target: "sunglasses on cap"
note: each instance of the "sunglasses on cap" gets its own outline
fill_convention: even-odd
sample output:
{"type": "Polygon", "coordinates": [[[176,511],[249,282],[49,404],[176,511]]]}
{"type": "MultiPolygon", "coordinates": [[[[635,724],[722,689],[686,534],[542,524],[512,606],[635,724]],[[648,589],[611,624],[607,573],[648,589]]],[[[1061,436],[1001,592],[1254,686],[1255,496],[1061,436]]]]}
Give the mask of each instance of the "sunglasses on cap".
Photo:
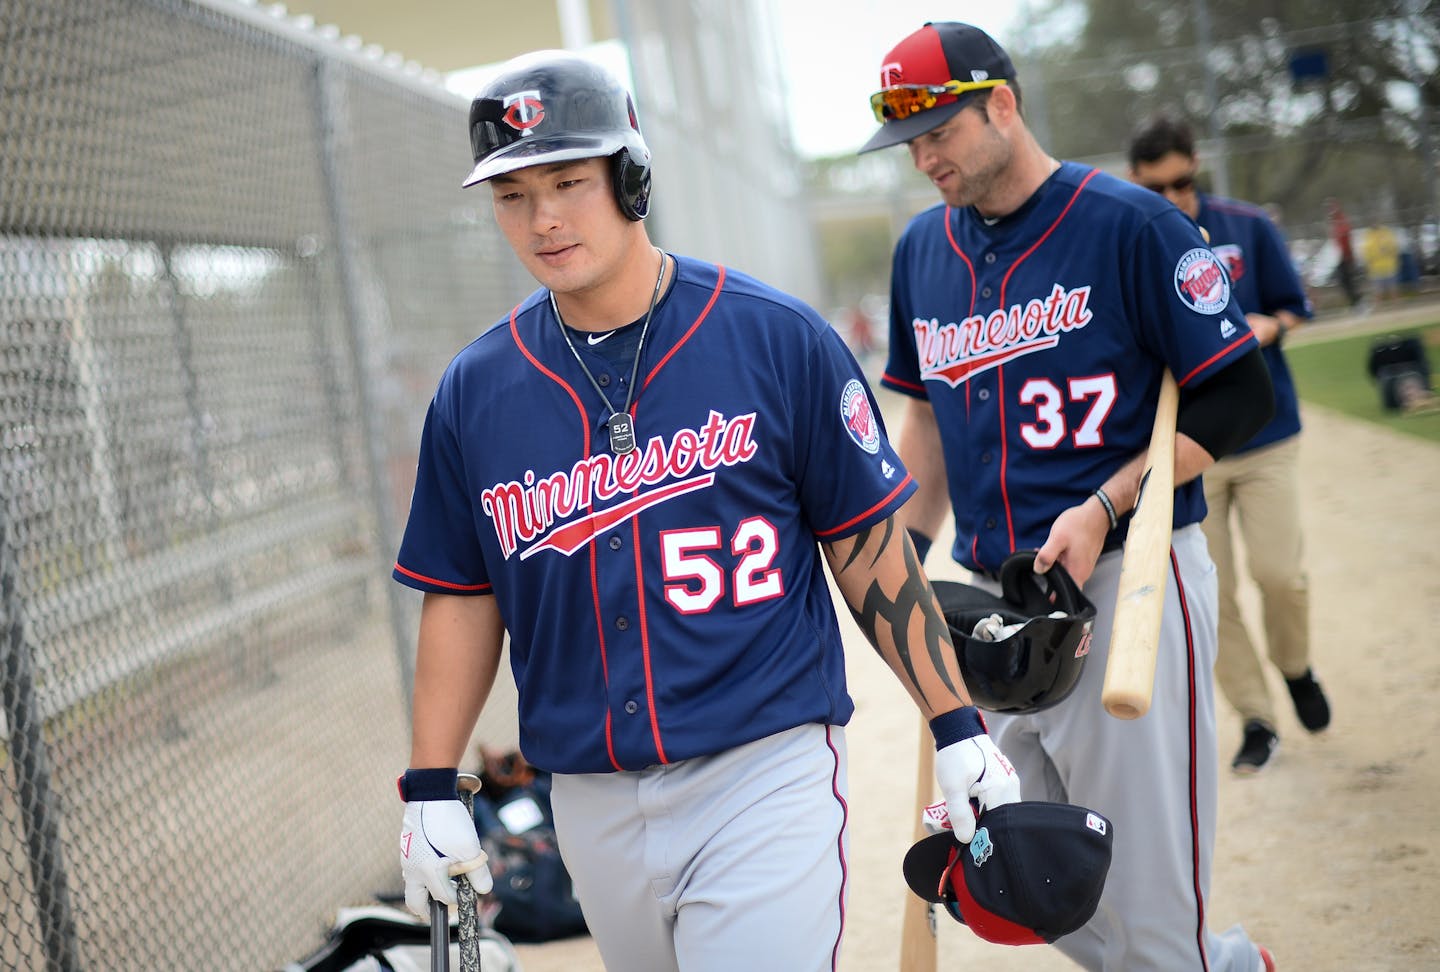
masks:
{"type": "Polygon", "coordinates": [[[1189,190],[1195,185],[1196,177],[1193,172],[1179,177],[1167,183],[1142,183],[1142,187],[1162,195],[1167,191],[1182,192],[1189,190]]]}
{"type": "Polygon", "coordinates": [[[870,100],[876,119],[881,123],[904,119],[935,106],[943,95],[957,96],[967,92],[991,88],[1008,83],[1005,79],[989,79],[981,81],[964,82],[951,79],[942,84],[926,85],[897,85],[885,88],[873,94],[870,100]]]}

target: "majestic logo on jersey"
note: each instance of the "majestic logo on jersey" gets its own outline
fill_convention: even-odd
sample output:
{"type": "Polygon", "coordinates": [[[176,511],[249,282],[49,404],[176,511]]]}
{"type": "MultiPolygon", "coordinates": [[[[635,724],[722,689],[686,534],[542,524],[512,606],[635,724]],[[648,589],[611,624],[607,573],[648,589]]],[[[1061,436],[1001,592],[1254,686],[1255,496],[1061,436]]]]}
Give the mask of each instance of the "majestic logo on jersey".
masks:
{"type": "Polygon", "coordinates": [[[529,545],[519,556],[523,560],[546,549],[568,556],[585,547],[592,539],[646,510],[714,483],[714,470],[747,462],[758,452],[753,439],[755,412],[728,419],[713,410],[701,429],[679,429],[666,441],[656,436],[644,447],[619,456],[596,454],[543,478],[528,469],[522,482],[499,483],[481,492],[481,509],[491,517],[503,554],[507,559],[523,545],[529,545]],[[573,514],[626,493],[624,501],[566,522],[573,514]]]}
{"type": "Polygon", "coordinates": [[[841,395],[840,409],[842,418],[849,435],[864,451],[872,455],[878,453],[880,440],[880,429],[864,387],[859,380],[851,379],[844,388],[841,395]]]}
{"type": "Polygon", "coordinates": [[[503,119],[506,124],[525,135],[530,135],[532,129],[543,121],[545,112],[538,90],[526,90],[505,97],[502,102],[506,109],[503,119]]]}
{"type": "Polygon", "coordinates": [[[1181,257],[1174,271],[1174,283],[1176,291],[1182,301],[1199,313],[1214,314],[1224,310],[1229,303],[1230,287],[1226,274],[1214,251],[1208,248],[1193,248],[1181,257]]]}
{"type": "Polygon", "coordinates": [[[1045,299],[1034,299],[983,315],[969,317],[958,323],[939,324],[937,319],[913,321],[922,380],[942,380],[954,388],[977,375],[1028,354],[1057,347],[1062,333],[1085,327],[1093,317],[1087,306],[1091,290],[1088,285],[1069,290],[1057,284],[1045,299]]]}
{"type": "Polygon", "coordinates": [[[1235,244],[1224,244],[1212,247],[1213,251],[1222,262],[1232,283],[1240,280],[1245,276],[1246,268],[1244,253],[1241,247],[1235,244]]]}

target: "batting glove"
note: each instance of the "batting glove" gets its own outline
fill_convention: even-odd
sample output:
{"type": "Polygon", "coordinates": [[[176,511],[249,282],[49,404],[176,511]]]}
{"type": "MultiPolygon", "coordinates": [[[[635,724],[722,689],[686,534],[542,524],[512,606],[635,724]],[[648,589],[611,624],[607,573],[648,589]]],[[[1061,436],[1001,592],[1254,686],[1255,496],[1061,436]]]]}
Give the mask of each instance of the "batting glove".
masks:
{"type": "Polygon", "coordinates": [[[419,917],[429,918],[429,897],[453,907],[459,903],[454,877],[464,873],[477,893],[489,893],[493,884],[472,816],[459,799],[415,799],[416,792],[405,793],[406,787],[402,782],[402,794],[412,797],[406,804],[400,839],[401,869],[405,884],[406,906],[419,917]]]}
{"type": "Polygon", "coordinates": [[[938,748],[935,759],[936,777],[944,797],[950,825],[958,842],[968,843],[974,835],[977,812],[1020,801],[1020,780],[1014,768],[989,737],[977,711],[971,705],[933,719],[930,726],[936,735],[938,748]]]}

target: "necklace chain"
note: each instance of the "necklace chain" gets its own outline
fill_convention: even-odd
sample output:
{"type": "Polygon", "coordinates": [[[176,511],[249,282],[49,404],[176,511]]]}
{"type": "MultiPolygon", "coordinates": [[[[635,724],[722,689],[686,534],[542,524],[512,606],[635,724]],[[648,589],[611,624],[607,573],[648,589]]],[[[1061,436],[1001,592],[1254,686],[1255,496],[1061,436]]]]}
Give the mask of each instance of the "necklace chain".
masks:
{"type": "Polygon", "coordinates": [[[636,447],[633,420],[630,411],[637,392],[636,383],[641,358],[649,326],[658,301],[666,264],[666,257],[663,251],[655,248],[660,257],[660,265],[649,306],[641,329],[640,338],[636,348],[625,405],[621,411],[615,411],[608,397],[581,357],[565,325],[553,292],[549,292],[550,303],[563,337],[584,374],[611,413],[605,421],[609,429],[612,450],[618,454],[628,453],[636,447]]]}

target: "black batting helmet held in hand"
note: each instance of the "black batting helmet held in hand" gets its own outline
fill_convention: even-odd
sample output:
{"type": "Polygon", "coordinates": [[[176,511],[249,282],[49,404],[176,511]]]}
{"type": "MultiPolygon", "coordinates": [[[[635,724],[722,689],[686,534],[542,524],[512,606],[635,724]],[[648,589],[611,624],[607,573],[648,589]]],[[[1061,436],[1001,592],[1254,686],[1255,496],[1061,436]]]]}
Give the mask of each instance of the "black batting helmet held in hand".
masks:
{"type": "Polygon", "coordinates": [[[1000,569],[1001,597],[967,584],[940,580],[931,581],[957,650],[961,672],[975,705],[991,711],[1017,713],[1034,712],[1053,706],[1067,697],[1078,681],[1088,652],[1096,610],[1059,563],[1043,575],[1033,572],[1035,551],[1020,551],[1006,559],[1000,569]]]}
{"type": "Polygon", "coordinates": [[[547,50],[524,55],[513,60],[473,98],[470,113],[470,137],[475,166],[463,183],[466,188],[508,172],[531,166],[596,157],[611,158],[616,201],[627,218],[638,221],[647,215],[650,189],[650,153],[640,132],[632,99],[622,85],[602,67],[582,57],[565,51],[547,50]]]}

